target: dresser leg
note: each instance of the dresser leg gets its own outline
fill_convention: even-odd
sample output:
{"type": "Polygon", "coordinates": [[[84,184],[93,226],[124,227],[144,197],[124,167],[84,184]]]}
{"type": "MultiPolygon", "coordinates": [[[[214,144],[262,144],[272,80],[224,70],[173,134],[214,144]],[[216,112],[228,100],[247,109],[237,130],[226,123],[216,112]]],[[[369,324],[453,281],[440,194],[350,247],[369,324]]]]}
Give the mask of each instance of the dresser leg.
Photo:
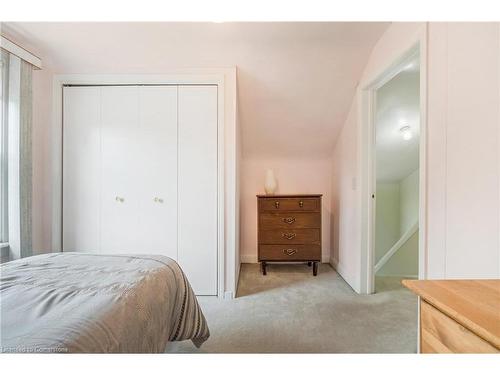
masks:
{"type": "Polygon", "coordinates": [[[266,269],[266,262],[262,261],[264,262],[261,262],[261,266],[262,274],[265,275],[267,274],[266,269]]]}
{"type": "Polygon", "coordinates": [[[313,262],[313,276],[317,276],[318,264],[318,262],[313,262]]]}
{"type": "Polygon", "coordinates": [[[307,262],[307,264],[310,268],[312,266],[312,262],[307,262]]]}

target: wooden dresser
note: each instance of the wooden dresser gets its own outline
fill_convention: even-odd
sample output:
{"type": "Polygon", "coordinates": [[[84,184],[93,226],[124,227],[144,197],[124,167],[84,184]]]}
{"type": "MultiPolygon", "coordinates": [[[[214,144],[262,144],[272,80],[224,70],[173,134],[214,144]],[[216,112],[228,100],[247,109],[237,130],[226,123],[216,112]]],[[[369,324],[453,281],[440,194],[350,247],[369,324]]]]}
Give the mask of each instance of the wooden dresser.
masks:
{"type": "Polygon", "coordinates": [[[420,312],[420,353],[498,353],[500,349],[500,280],[404,280],[402,284],[421,297],[420,312]]]}
{"type": "Polygon", "coordinates": [[[262,273],[266,276],[266,262],[307,262],[313,269],[313,275],[317,276],[317,268],[321,258],[321,194],[312,195],[257,195],[258,213],[258,259],[261,263],[262,273]]]}

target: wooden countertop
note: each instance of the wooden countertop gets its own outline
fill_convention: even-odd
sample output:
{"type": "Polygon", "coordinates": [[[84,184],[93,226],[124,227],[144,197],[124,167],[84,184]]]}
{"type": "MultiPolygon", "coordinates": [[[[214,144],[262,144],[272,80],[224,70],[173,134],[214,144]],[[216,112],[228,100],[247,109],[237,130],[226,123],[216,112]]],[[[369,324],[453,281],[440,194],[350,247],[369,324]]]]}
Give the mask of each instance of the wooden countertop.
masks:
{"type": "Polygon", "coordinates": [[[493,345],[500,350],[500,280],[403,280],[403,285],[410,289],[427,302],[493,345]]]}

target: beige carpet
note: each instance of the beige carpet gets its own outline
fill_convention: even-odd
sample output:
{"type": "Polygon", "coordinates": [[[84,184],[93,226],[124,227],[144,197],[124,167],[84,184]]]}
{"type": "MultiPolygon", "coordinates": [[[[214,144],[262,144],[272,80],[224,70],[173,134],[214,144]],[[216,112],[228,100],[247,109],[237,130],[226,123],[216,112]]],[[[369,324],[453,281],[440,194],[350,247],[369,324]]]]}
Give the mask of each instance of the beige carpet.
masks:
{"type": "Polygon", "coordinates": [[[398,279],[388,278],[377,278],[377,293],[373,295],[358,295],[349,286],[328,264],[320,264],[318,277],[313,277],[311,269],[305,265],[268,265],[268,276],[261,276],[257,264],[243,264],[241,271],[237,298],[232,300],[221,300],[211,297],[198,297],[212,333],[210,339],[198,350],[190,341],[170,344],[166,352],[206,353],[416,353],[417,333],[417,298],[401,286],[398,279]]]}

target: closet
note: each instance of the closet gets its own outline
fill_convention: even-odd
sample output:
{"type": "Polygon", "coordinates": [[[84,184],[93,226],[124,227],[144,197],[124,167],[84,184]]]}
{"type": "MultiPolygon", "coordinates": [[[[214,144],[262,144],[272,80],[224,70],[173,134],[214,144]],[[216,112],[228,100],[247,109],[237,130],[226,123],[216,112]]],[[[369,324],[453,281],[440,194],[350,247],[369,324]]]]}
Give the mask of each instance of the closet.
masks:
{"type": "Polygon", "coordinates": [[[174,258],[180,265],[197,295],[217,295],[217,234],[218,230],[217,177],[217,85],[118,85],[113,86],[65,86],[63,93],[63,251],[78,251],[108,254],[160,254],[174,258]]]}

